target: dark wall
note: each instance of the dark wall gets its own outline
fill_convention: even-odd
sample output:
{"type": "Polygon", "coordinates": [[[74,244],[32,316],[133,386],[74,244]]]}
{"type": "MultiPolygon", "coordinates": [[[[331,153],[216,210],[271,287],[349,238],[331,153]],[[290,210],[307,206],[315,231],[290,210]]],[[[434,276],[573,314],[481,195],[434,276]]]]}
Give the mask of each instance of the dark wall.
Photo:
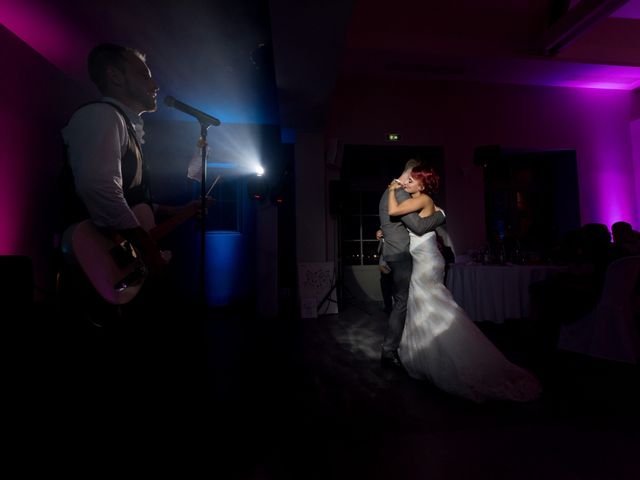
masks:
{"type": "Polygon", "coordinates": [[[53,287],[53,255],[55,179],[61,165],[62,153],[60,131],[69,116],[76,106],[91,98],[91,94],[75,84],[60,71],[4,27],[0,26],[0,38],[3,65],[0,80],[1,99],[0,104],[0,128],[3,134],[0,140],[0,254],[7,255],[23,254],[33,259],[37,292],[50,291],[53,287]]]}

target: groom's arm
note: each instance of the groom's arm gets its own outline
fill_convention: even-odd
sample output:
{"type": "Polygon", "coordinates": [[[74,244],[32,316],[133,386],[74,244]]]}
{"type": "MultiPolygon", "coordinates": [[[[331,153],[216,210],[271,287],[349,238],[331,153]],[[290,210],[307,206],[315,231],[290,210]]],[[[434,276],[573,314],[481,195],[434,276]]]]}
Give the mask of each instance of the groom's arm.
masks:
{"type": "Polygon", "coordinates": [[[437,211],[427,217],[420,217],[416,212],[400,217],[403,224],[413,232],[418,235],[423,235],[428,232],[433,231],[438,227],[445,224],[446,220],[444,213],[441,211],[437,211]]]}
{"type": "MultiPolygon", "coordinates": [[[[400,217],[400,219],[404,225],[417,235],[423,235],[434,230],[438,227],[445,224],[446,220],[445,213],[439,210],[427,217],[420,217],[417,212],[410,213],[400,217]]],[[[409,198],[410,196],[406,191],[397,189],[396,192],[396,197],[399,203],[409,198]]]]}

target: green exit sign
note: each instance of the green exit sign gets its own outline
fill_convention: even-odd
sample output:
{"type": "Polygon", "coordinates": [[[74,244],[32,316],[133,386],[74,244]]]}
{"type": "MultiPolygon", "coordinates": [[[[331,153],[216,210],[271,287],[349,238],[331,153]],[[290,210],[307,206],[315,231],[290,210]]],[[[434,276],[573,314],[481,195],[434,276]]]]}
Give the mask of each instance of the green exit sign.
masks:
{"type": "Polygon", "coordinates": [[[387,136],[387,140],[392,142],[396,142],[400,140],[400,135],[396,133],[388,133],[387,136]]]}

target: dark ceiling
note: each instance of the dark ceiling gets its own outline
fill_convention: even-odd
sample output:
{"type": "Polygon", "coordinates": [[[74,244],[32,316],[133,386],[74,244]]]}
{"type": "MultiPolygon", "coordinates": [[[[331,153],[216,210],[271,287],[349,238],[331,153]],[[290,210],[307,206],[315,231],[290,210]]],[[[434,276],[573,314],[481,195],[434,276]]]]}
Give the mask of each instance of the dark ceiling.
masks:
{"type": "Polygon", "coordinates": [[[398,0],[391,2],[380,0],[328,1],[321,7],[311,1],[271,0],[271,6],[276,72],[281,101],[280,108],[283,124],[310,126],[321,121],[322,102],[327,100],[336,82],[353,80],[371,82],[388,80],[407,81],[450,80],[633,90],[640,84],[640,0],[584,0],[578,1],[548,0],[478,0],[432,1],[398,0]]]}
{"type": "MultiPolygon", "coordinates": [[[[284,127],[298,129],[321,128],[335,82],[352,80],[377,81],[388,79],[415,81],[441,80],[495,82],[554,86],[592,87],[631,90],[640,85],[640,0],[508,0],[396,1],[370,0],[180,0],[100,0],[91,2],[76,0],[4,0],[0,6],[2,24],[81,85],[89,88],[83,66],[87,51],[97,42],[111,41],[134,45],[148,53],[148,62],[161,87],[161,94],[172,95],[228,122],[280,123],[284,127]]],[[[180,118],[180,113],[161,107],[161,116],[180,118]]]]}

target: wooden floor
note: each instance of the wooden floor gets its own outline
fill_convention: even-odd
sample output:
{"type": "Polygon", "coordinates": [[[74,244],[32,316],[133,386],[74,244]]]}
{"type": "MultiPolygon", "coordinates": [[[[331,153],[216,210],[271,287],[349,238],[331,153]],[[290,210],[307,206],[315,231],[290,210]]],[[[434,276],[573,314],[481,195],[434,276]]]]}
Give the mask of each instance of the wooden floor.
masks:
{"type": "Polygon", "coordinates": [[[143,475],[162,474],[175,478],[191,478],[196,471],[209,478],[286,479],[637,479],[640,468],[640,375],[637,367],[607,363],[575,355],[557,354],[547,363],[537,363],[526,320],[480,327],[510,359],[535,371],[542,379],[545,390],[542,400],[528,404],[493,403],[478,405],[443,393],[426,382],[413,380],[401,372],[380,369],[379,346],[387,318],[377,303],[341,305],[339,314],[304,320],[294,316],[268,321],[237,311],[210,311],[202,318],[207,358],[203,376],[185,385],[169,381],[149,394],[138,396],[124,384],[105,393],[103,398],[90,397],[100,391],[83,388],[91,380],[56,371],[56,345],[48,345],[43,334],[25,355],[13,358],[9,364],[16,378],[5,395],[14,401],[5,410],[10,420],[11,454],[26,475],[42,468],[49,472],[119,475],[143,475]]]}

